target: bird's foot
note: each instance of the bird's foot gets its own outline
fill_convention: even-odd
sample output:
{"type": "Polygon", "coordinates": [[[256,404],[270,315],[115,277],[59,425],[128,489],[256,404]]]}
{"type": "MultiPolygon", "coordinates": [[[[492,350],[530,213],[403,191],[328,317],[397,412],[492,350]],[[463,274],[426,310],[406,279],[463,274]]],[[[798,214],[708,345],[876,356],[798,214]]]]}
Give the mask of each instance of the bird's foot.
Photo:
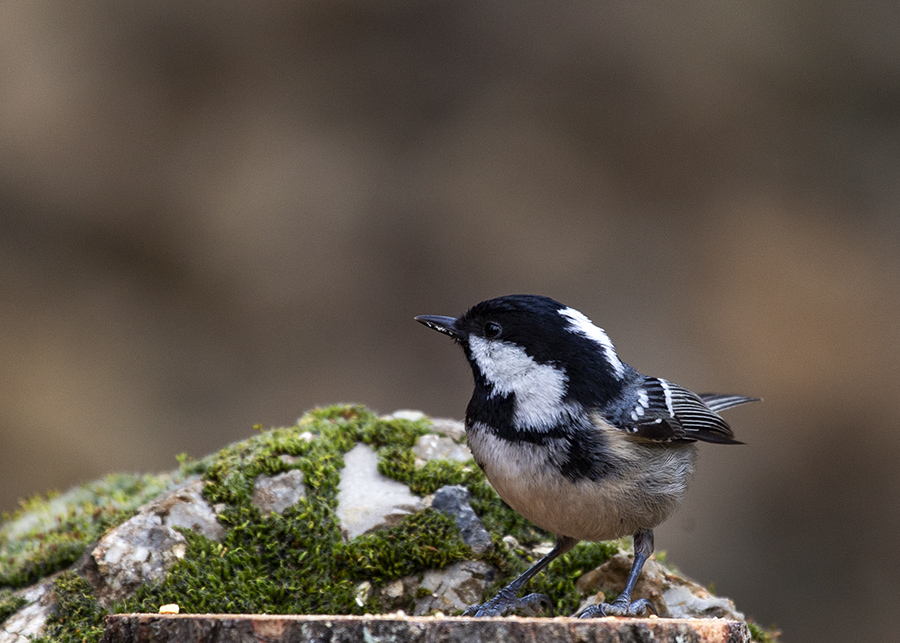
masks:
{"type": "Polygon", "coordinates": [[[462,615],[478,618],[483,617],[499,616],[519,610],[530,616],[536,615],[543,611],[552,617],[552,604],[549,598],[544,594],[534,593],[519,598],[512,592],[507,592],[505,588],[484,604],[471,606],[464,611],[462,615]]]}
{"type": "Polygon", "coordinates": [[[621,596],[611,603],[603,603],[589,606],[579,614],[579,618],[592,618],[608,616],[627,617],[645,617],[651,614],[658,615],[657,611],[651,602],[646,599],[641,599],[631,602],[629,596],[621,596]]]}

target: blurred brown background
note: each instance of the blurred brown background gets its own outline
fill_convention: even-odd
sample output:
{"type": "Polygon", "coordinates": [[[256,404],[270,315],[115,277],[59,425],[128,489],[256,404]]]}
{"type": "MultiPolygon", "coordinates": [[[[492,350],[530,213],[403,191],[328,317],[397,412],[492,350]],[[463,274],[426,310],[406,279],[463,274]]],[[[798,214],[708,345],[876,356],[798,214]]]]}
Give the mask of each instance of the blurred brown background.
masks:
{"type": "Polygon", "coordinates": [[[18,498],[118,471],[169,470],[181,451],[198,457],[252,433],[251,424],[285,425],[314,405],[353,400],[383,411],[413,407],[438,416],[462,416],[470,391],[470,374],[458,350],[411,320],[416,313],[457,314],[481,299],[516,292],[544,293],[575,307],[608,331],[626,362],[694,389],[762,395],[766,401],[728,414],[745,447],[704,447],[700,469],[683,509],[657,532],[657,543],[685,573],[729,596],[764,624],[778,623],[792,642],[893,639],[886,618],[900,598],[897,534],[900,527],[900,406],[900,260],[900,46],[897,3],[577,3],[339,2],[3,3],[0,17],[0,510],[14,510],[18,498]]]}

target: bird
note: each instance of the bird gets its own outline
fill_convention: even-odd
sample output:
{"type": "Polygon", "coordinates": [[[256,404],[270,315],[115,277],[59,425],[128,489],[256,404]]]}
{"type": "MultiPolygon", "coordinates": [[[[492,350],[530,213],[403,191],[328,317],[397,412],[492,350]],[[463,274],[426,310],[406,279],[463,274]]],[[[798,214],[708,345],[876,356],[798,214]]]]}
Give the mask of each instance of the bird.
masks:
{"type": "Polygon", "coordinates": [[[462,615],[475,617],[498,616],[518,610],[533,612],[553,606],[547,595],[533,593],[519,599],[520,591],[532,577],[581,541],[600,541],[632,536],[634,558],[623,592],[613,601],[588,607],[578,615],[583,618],[606,616],[640,617],[658,613],[650,600],[630,600],[644,564],[654,551],[653,530],[678,508],[694,469],[698,441],[727,445],[742,444],[718,412],[760,399],[741,395],[697,394],[666,379],[646,376],[621,360],[606,332],[577,310],[542,295],[516,294],[482,301],[460,316],[420,315],[413,319],[451,338],[461,346],[474,376],[474,390],[465,413],[466,440],[475,460],[503,501],[529,521],[556,536],[553,549],[484,604],[470,606],[462,615]]]}

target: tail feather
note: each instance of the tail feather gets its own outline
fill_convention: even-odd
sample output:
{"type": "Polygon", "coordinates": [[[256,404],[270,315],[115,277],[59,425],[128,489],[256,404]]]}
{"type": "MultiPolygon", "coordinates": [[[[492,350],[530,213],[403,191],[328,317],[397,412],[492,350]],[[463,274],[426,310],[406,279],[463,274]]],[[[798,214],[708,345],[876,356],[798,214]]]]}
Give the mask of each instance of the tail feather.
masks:
{"type": "Polygon", "coordinates": [[[702,400],[712,411],[717,413],[724,410],[740,405],[762,400],[759,398],[736,395],[707,393],[698,395],[702,400]]]}

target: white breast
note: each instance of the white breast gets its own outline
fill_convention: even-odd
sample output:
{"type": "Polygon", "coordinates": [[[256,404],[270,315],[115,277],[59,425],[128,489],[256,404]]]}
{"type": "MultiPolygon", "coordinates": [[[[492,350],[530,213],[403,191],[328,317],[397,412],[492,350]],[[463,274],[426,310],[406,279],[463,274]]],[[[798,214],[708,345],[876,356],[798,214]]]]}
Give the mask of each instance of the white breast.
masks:
{"type": "Polygon", "coordinates": [[[553,533],[588,541],[606,540],[632,535],[639,529],[649,529],[655,527],[671,514],[680,503],[693,466],[693,445],[668,450],[652,449],[647,453],[643,447],[628,444],[626,448],[613,448],[617,452],[627,454],[621,465],[631,473],[604,477],[598,481],[583,479],[573,481],[561,474],[549,457],[554,444],[542,445],[500,439],[478,423],[468,430],[468,443],[477,461],[482,465],[489,481],[506,503],[534,524],[553,533]]]}

